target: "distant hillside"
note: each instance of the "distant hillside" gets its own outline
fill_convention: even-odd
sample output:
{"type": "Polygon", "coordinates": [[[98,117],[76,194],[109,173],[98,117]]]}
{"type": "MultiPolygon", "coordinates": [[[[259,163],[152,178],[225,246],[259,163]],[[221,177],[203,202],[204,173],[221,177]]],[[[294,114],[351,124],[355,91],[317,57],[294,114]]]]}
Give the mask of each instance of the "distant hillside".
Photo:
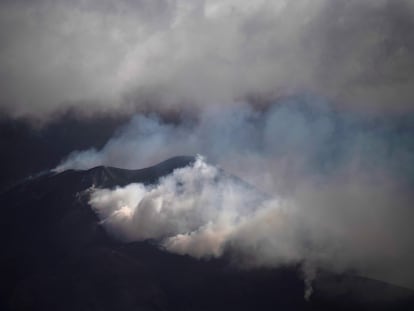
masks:
{"type": "Polygon", "coordinates": [[[149,241],[124,244],[111,238],[100,225],[97,217],[88,204],[88,195],[83,191],[93,186],[110,188],[136,182],[151,184],[176,169],[188,165],[194,161],[194,157],[175,157],[149,168],[137,170],[127,170],[109,167],[98,167],[84,171],[71,170],[56,174],[50,173],[28,179],[0,194],[1,217],[0,222],[0,310],[192,310],[414,310],[414,297],[411,291],[379,282],[349,275],[334,275],[326,273],[315,283],[315,292],[310,301],[306,302],[303,297],[304,285],[296,266],[277,269],[263,269],[241,270],[231,265],[230,257],[206,261],[164,252],[149,241]]]}

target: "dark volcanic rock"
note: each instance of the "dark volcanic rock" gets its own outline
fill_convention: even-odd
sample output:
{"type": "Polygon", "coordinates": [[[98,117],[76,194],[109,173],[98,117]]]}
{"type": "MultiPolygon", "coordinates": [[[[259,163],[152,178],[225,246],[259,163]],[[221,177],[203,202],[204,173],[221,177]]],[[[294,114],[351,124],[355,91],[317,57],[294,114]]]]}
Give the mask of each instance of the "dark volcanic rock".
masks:
{"type": "Polygon", "coordinates": [[[124,244],[112,239],[101,227],[96,216],[87,203],[88,197],[84,191],[92,186],[107,187],[123,186],[132,182],[155,183],[161,177],[170,173],[176,168],[185,166],[194,161],[194,157],[176,157],[149,168],[140,170],[128,170],[106,167],[98,167],[85,171],[67,171],[57,174],[45,174],[23,182],[0,195],[1,220],[0,233],[1,252],[0,259],[0,310],[276,310],[365,310],[369,309],[382,310],[414,310],[413,295],[411,291],[375,281],[352,276],[336,276],[327,274],[315,283],[316,292],[309,303],[303,299],[304,285],[296,268],[240,270],[232,266],[226,258],[204,261],[164,252],[149,242],[140,242],[124,244]]]}

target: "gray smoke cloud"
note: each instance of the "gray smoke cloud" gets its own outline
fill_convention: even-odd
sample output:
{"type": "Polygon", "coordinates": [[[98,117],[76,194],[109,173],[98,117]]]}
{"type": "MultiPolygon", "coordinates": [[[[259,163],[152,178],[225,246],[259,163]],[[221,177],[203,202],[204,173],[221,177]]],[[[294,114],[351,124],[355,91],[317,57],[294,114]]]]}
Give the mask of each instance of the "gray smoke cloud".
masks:
{"type": "Polygon", "coordinates": [[[193,165],[177,170],[162,179],[155,185],[131,184],[123,188],[109,189],[92,189],[90,203],[97,212],[106,228],[124,241],[158,240],[165,250],[198,258],[220,257],[227,248],[235,251],[244,266],[269,266],[274,267],[305,262],[306,298],[311,295],[311,282],[319,268],[342,272],[351,269],[361,274],[394,283],[412,287],[414,278],[411,267],[413,255],[411,219],[414,213],[403,196],[396,206],[395,197],[401,194],[386,183],[374,185],[356,179],[351,182],[338,181],[333,185],[308,185],[296,191],[293,197],[276,195],[264,196],[236,180],[222,174],[218,169],[199,158],[193,165]]]}
{"type": "Polygon", "coordinates": [[[413,109],[414,87],[414,6],[411,0],[309,0],[287,1],[203,0],[75,1],[19,1],[0,2],[0,111],[9,116],[48,120],[70,108],[84,115],[130,113],[135,116],[99,150],[76,151],[68,156],[56,170],[89,168],[100,164],[138,169],[179,154],[204,154],[210,162],[247,181],[268,197],[262,198],[227,178],[215,184],[211,178],[219,173],[216,169],[200,160],[193,166],[177,171],[153,186],[131,185],[124,188],[92,191],[91,203],[109,230],[125,240],[158,239],[167,250],[199,257],[218,256],[228,248],[240,253],[240,260],[247,265],[277,265],[306,261],[306,276],[311,279],[315,266],[337,270],[356,269],[361,273],[414,288],[412,230],[411,226],[413,198],[409,191],[414,181],[413,109]],[[169,112],[191,117],[174,122],[164,121],[169,112]]]}
{"type": "Polygon", "coordinates": [[[228,171],[247,180],[261,189],[270,192],[276,187],[281,191],[286,191],[306,178],[315,180],[327,178],[331,175],[350,174],[360,174],[373,175],[377,172],[384,171],[390,174],[394,173],[400,178],[412,180],[414,175],[413,166],[412,115],[401,117],[372,117],[333,109],[329,101],[310,95],[302,95],[275,102],[264,111],[259,111],[244,102],[235,106],[207,109],[195,120],[186,119],[178,123],[165,122],[156,116],[135,115],[130,122],[118,131],[101,150],[91,149],[72,153],[57,167],[58,171],[70,168],[85,169],[98,165],[115,166],[132,169],[153,165],[170,157],[182,154],[202,154],[228,171]]]}
{"type": "Polygon", "coordinates": [[[411,220],[414,215],[412,194],[414,146],[412,140],[412,116],[381,118],[346,112],[334,108],[325,100],[307,94],[276,102],[261,112],[247,104],[218,109],[207,110],[197,119],[179,123],[168,123],[154,116],[137,115],[100,150],[77,151],[68,156],[56,170],[83,169],[98,165],[110,165],[131,168],[144,167],[178,154],[204,154],[210,162],[254,185],[250,190],[236,180],[222,175],[220,170],[200,159],[192,166],[180,169],[151,186],[132,184],[121,189],[93,189],[90,203],[98,213],[107,229],[120,238],[129,241],[157,239],[166,250],[199,258],[219,256],[228,249],[235,253],[240,264],[246,266],[278,266],[295,263],[304,263],[308,298],[311,293],[310,282],[320,268],[338,271],[354,270],[361,274],[397,284],[414,288],[414,275],[411,267],[414,251],[411,238],[414,234],[411,220]]]}
{"type": "Polygon", "coordinates": [[[412,33],[414,17],[414,6],[410,0],[344,0],[334,1],[320,0],[278,1],[210,0],[199,1],[185,0],[58,1],[39,0],[35,1],[2,1],[0,5],[0,39],[2,43],[0,53],[0,108],[11,116],[30,116],[46,120],[71,107],[82,114],[126,112],[136,109],[158,111],[176,109],[203,109],[207,106],[237,105],[238,100],[251,96],[271,98],[309,91],[331,98],[347,107],[374,112],[382,111],[403,112],[412,109],[414,78],[412,68],[414,64],[414,39],[412,33]]]}

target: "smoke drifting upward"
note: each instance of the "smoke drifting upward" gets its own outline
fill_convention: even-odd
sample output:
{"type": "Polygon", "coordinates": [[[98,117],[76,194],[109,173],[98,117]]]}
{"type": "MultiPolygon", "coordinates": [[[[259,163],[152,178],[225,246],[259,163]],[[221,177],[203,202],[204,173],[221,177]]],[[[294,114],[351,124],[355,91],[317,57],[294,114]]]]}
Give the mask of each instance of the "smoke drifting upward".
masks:
{"type": "Polygon", "coordinates": [[[92,191],[91,204],[98,213],[107,229],[120,238],[128,241],[155,239],[167,250],[197,257],[219,256],[228,249],[236,253],[241,265],[254,266],[277,266],[303,262],[310,278],[319,269],[342,271],[350,269],[371,277],[414,288],[414,272],[411,267],[414,251],[411,238],[414,232],[411,222],[414,212],[412,208],[413,163],[412,116],[382,118],[356,114],[334,109],[328,102],[316,97],[303,95],[276,102],[263,111],[258,111],[245,104],[219,109],[205,110],[199,119],[176,124],[163,122],[155,116],[151,117],[137,115],[100,150],[90,150],[72,153],[58,169],[87,168],[97,165],[111,165],[131,168],[144,167],[174,155],[202,153],[212,162],[251,183],[257,190],[250,189],[200,159],[192,166],[177,170],[153,186],[134,184],[114,190],[96,189],[92,191]]]}
{"type": "Polygon", "coordinates": [[[2,1],[0,5],[0,38],[2,45],[0,56],[0,108],[13,116],[32,116],[49,119],[57,112],[73,108],[81,113],[90,114],[98,111],[123,112],[146,109],[157,111],[173,109],[196,109],[212,105],[237,104],[237,100],[252,95],[262,97],[277,97],[308,91],[328,97],[355,109],[361,109],[376,113],[380,111],[404,112],[412,109],[414,82],[414,38],[411,30],[414,26],[414,6],[410,0],[340,0],[336,1],[320,0],[277,1],[213,0],[198,1],[186,0],[56,1],[39,0],[35,1],[2,1]]]}
{"type": "Polygon", "coordinates": [[[414,114],[401,117],[369,117],[332,108],[329,102],[317,97],[304,95],[278,101],[263,111],[257,111],[247,104],[241,102],[236,106],[205,109],[196,121],[187,119],[178,124],[164,122],[155,115],[149,116],[137,115],[114,135],[101,150],[92,149],[71,154],[56,170],[62,170],[70,168],[85,169],[100,165],[115,166],[133,169],[152,165],[179,154],[203,154],[211,161],[218,164],[230,172],[247,180],[261,189],[271,192],[277,187],[279,192],[284,188],[289,189],[307,179],[322,180],[334,175],[352,179],[354,174],[384,179],[386,175],[396,174],[397,179],[413,181],[414,173],[412,165],[414,149],[414,144],[412,139],[414,114]]]}
{"type": "MultiPolygon", "coordinates": [[[[290,264],[305,263],[308,278],[315,277],[315,269],[323,268],[335,271],[354,270],[361,274],[412,287],[414,278],[411,266],[414,251],[411,241],[413,230],[410,224],[414,213],[402,196],[397,205],[394,198],[402,194],[386,184],[373,185],[357,180],[352,183],[339,183],[315,187],[311,184],[297,192],[294,197],[273,195],[265,197],[236,179],[225,175],[199,157],[193,165],[175,170],[172,174],[161,179],[158,185],[148,186],[134,184],[112,190],[102,189],[92,189],[90,203],[100,216],[105,227],[120,238],[127,241],[158,240],[166,250],[180,254],[186,254],[199,258],[218,257],[228,248],[236,252],[242,264],[250,266],[278,266],[290,264]]],[[[307,279],[308,286],[311,280],[307,279]]]]}
{"type": "Polygon", "coordinates": [[[0,110],[11,117],[27,117],[49,121],[57,113],[72,109],[82,115],[94,116],[97,112],[135,115],[102,148],[72,152],[56,170],[79,169],[100,165],[141,168],[180,154],[202,154],[227,172],[243,178],[267,196],[256,194],[199,159],[194,166],[181,169],[152,186],[132,185],[115,190],[95,189],[90,201],[110,231],[125,240],[157,239],[167,250],[199,257],[220,256],[227,248],[238,252],[244,264],[275,266],[305,261],[311,276],[314,267],[337,270],[356,269],[361,273],[414,288],[413,253],[413,195],[409,192],[414,182],[414,104],[414,6],[411,0],[296,0],[255,1],[239,0],[123,0],[25,1],[0,2],[0,110]],[[165,122],[166,111],[175,111],[182,119],[165,122]],[[249,102],[248,98],[256,98],[266,105],[249,102]]]}
{"type": "Polygon", "coordinates": [[[162,239],[165,249],[182,254],[187,254],[198,257],[220,256],[227,241],[241,223],[246,221],[260,204],[263,199],[259,194],[234,178],[227,177],[216,168],[205,163],[203,159],[199,157],[194,164],[189,167],[175,170],[172,174],[162,179],[158,185],[152,186],[145,186],[141,184],[132,184],[126,187],[113,190],[93,190],[90,202],[103,220],[105,226],[123,239],[130,241],[152,239],[162,239]]]}

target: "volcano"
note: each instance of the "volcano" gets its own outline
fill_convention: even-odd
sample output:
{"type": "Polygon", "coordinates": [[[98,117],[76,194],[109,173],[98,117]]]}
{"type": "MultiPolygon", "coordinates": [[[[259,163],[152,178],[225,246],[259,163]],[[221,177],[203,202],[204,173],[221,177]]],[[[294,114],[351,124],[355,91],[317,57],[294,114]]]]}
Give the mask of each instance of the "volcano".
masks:
{"type": "Polygon", "coordinates": [[[231,255],[226,255],[218,259],[200,260],[163,251],[152,241],[126,243],[116,240],[103,229],[97,216],[88,203],[89,199],[87,190],[92,187],[111,188],[135,183],[154,184],[162,177],[195,161],[195,157],[183,156],[172,158],[152,167],[138,170],[128,170],[102,166],[83,171],[70,170],[58,173],[49,173],[25,180],[0,194],[1,221],[0,292],[0,310],[276,310],[414,310],[414,291],[351,274],[340,275],[324,272],[315,280],[314,293],[309,301],[304,300],[304,284],[299,267],[242,269],[232,264],[231,255]]]}

